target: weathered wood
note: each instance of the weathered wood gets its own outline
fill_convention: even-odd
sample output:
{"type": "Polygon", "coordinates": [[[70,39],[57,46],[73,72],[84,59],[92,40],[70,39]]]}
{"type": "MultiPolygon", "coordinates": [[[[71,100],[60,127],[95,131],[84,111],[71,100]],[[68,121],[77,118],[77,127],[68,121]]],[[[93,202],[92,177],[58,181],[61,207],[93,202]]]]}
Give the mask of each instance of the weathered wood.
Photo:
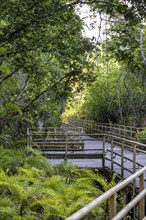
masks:
{"type": "MultiPolygon", "coordinates": [[[[135,197],[134,198],[132,197],[131,201],[118,211],[117,215],[116,212],[117,212],[116,205],[116,194],[121,190],[126,187],[134,181],[132,180],[135,180],[139,178],[139,176],[143,175],[146,170],[146,167],[144,167],[136,173],[131,176],[125,180],[124,180],[101,195],[96,198],[88,204],[76,212],[66,219],[67,220],[79,220],[85,218],[86,218],[87,214],[88,214],[97,207],[101,205],[106,201],[109,200],[109,212],[108,219],[113,220],[119,220],[125,218],[129,211],[134,207],[141,201],[144,200],[146,193],[146,189],[144,189],[135,197]]],[[[142,219],[143,220],[145,217],[145,212],[141,213],[141,216],[138,216],[138,219],[142,219]]],[[[142,204],[142,211],[145,205],[146,204],[142,204]]],[[[141,181],[144,182],[144,180],[142,177],[141,181]]],[[[137,218],[136,214],[133,219],[137,218]]]]}
{"type": "Polygon", "coordinates": [[[91,153],[86,154],[83,152],[67,152],[67,155],[65,151],[63,152],[53,152],[45,151],[41,153],[46,157],[50,159],[66,159],[64,158],[69,159],[102,159],[104,156],[102,152],[95,152],[97,153],[93,152],[95,153],[89,152],[91,153]]]}
{"type": "MultiPolygon", "coordinates": [[[[84,143],[82,139],[82,137],[78,136],[75,132],[67,134],[60,129],[58,133],[58,129],[54,128],[54,130],[51,126],[51,128],[42,129],[41,131],[37,129],[31,129],[30,127],[28,134],[28,142],[30,142],[31,146],[35,147],[33,148],[38,148],[42,151],[55,151],[62,150],[60,151],[74,150],[72,151],[79,150],[83,150],[84,148],[84,143]]],[[[75,125],[74,127],[73,125],[73,129],[76,129],[75,125]]],[[[82,128],[78,129],[81,130],[81,129],[82,128]]]]}
{"type": "Polygon", "coordinates": [[[41,149],[43,155],[44,155],[56,163],[57,159],[70,159],[81,167],[85,164],[84,167],[91,167],[101,168],[102,166],[106,168],[106,167],[110,168],[112,165],[113,171],[117,172],[122,175],[123,178],[125,178],[133,172],[133,163],[135,163],[135,171],[144,166],[145,166],[146,156],[146,145],[135,141],[126,139],[121,137],[115,136],[108,134],[102,133],[78,134],[80,135],[75,134],[55,133],[51,132],[45,136],[39,137],[31,135],[29,139],[31,146],[37,147],[41,149]],[[101,151],[94,151],[100,148],[102,148],[101,151]],[[134,150],[134,145],[136,145],[136,153],[134,150]],[[103,144],[101,141],[101,144],[99,140],[103,140],[103,144]],[[87,162],[85,163],[84,159],[87,159],[87,162]],[[61,151],[63,153],[57,153],[61,151]],[[97,142],[97,144],[94,143],[97,142]]]}
{"type": "Polygon", "coordinates": [[[116,205],[117,207],[116,198],[116,194],[114,194],[108,199],[109,211],[109,219],[112,219],[116,214],[116,207],[117,209],[116,205]]]}
{"type": "Polygon", "coordinates": [[[122,125],[117,124],[105,123],[98,123],[91,120],[79,119],[75,119],[70,122],[70,123],[76,126],[82,126],[87,133],[104,133],[118,136],[124,138],[130,139],[132,140],[136,140],[137,138],[136,136],[137,132],[141,131],[145,128],[141,127],[138,127],[122,125]]]}
{"type": "Polygon", "coordinates": [[[43,141],[42,139],[42,142],[37,142],[39,141],[35,142],[36,147],[37,146],[39,146],[39,148],[43,151],[47,151],[48,149],[48,151],[52,150],[53,151],[64,150],[68,149],[66,150],[83,150],[84,148],[84,142],[81,142],[77,141],[79,142],[71,141],[73,142],[58,141],[60,142],[56,141],[43,141]]]}

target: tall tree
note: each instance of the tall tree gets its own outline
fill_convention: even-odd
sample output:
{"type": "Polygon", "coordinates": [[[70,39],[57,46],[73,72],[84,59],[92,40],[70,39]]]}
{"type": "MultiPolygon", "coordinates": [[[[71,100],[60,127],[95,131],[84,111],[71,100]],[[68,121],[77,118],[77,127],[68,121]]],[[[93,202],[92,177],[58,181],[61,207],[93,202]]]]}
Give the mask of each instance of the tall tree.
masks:
{"type": "Polygon", "coordinates": [[[99,11],[101,21],[103,20],[106,22],[105,41],[97,42],[97,51],[96,53],[99,59],[98,47],[103,47],[102,48],[102,52],[105,56],[106,61],[102,60],[102,65],[106,65],[104,69],[100,68],[95,70],[97,74],[96,82],[89,88],[83,108],[86,116],[101,121],[110,121],[124,123],[124,122],[131,123],[138,125],[144,125],[144,121],[146,114],[146,44],[145,37],[146,31],[145,22],[146,18],[145,5],[144,1],[116,1],[111,1],[91,2],[92,9],[96,15],[99,11]],[[119,71],[116,66],[117,62],[122,71],[119,76],[119,71]],[[113,58],[115,61],[115,65],[111,64],[113,58]],[[117,83],[113,82],[113,78],[115,81],[117,76],[117,83]],[[123,79],[120,83],[119,79],[123,79]],[[108,76],[105,77],[106,72],[108,76]]]}
{"type": "Polygon", "coordinates": [[[16,131],[21,126],[22,116],[32,121],[34,117],[40,117],[43,111],[48,112],[52,115],[54,114],[58,116],[62,108],[59,102],[64,102],[68,96],[73,86],[73,83],[85,77],[82,68],[87,65],[87,53],[92,47],[90,40],[82,37],[82,29],[83,23],[77,14],[74,7],[78,2],[59,1],[41,0],[43,1],[33,0],[26,1],[24,0],[18,1],[13,0],[11,1],[1,1],[0,18],[1,25],[0,34],[1,37],[0,42],[1,47],[0,52],[0,61],[1,65],[0,69],[1,103],[0,130],[2,131],[12,126],[16,131]]]}

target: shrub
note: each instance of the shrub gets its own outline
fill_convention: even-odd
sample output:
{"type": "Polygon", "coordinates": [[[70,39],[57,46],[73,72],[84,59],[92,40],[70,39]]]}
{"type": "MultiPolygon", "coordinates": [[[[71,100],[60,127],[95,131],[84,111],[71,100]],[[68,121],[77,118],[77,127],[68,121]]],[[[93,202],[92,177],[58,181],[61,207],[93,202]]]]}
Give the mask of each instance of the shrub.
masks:
{"type": "Polygon", "coordinates": [[[137,139],[138,141],[143,143],[146,144],[146,127],[145,129],[137,133],[137,139]]]}

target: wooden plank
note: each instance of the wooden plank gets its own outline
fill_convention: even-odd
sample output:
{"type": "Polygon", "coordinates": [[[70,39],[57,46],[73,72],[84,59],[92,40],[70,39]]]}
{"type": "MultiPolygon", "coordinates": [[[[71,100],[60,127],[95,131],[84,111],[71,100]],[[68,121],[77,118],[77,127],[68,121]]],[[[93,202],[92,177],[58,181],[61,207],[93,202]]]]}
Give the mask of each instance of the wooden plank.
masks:
{"type": "Polygon", "coordinates": [[[50,151],[48,150],[54,151],[63,150],[61,151],[66,150],[74,150],[72,151],[78,150],[76,151],[80,150],[84,150],[84,142],[77,142],[73,141],[69,142],[60,142],[54,141],[56,142],[52,141],[54,142],[45,141],[47,142],[43,141],[45,142],[41,141],[43,142],[37,142],[35,143],[36,145],[34,145],[34,147],[36,146],[37,149],[37,146],[43,151],[48,151],[46,150],[50,151]]]}
{"type": "Polygon", "coordinates": [[[79,152],[80,153],[76,152],[72,153],[71,152],[67,152],[67,155],[65,151],[63,152],[51,152],[53,153],[46,151],[48,152],[43,152],[42,154],[49,159],[65,159],[63,158],[72,159],[103,159],[103,154],[101,153],[96,153],[98,154],[93,153],[92,155],[92,153],[88,154],[82,154],[79,152]]]}
{"type": "Polygon", "coordinates": [[[38,146],[39,144],[50,145],[58,145],[63,146],[67,144],[68,145],[84,145],[84,142],[74,142],[76,141],[67,142],[61,141],[63,142],[53,141],[43,141],[41,142],[35,142],[38,146]]]}

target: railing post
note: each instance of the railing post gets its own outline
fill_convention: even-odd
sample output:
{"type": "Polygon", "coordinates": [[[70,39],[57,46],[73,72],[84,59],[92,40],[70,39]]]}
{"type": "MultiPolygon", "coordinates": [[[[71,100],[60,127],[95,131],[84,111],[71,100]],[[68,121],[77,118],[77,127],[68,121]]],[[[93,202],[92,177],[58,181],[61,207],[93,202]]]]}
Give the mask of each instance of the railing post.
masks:
{"type": "Polygon", "coordinates": [[[98,122],[97,124],[97,133],[101,133],[100,130],[100,126],[98,122]]]}
{"type": "MultiPolygon", "coordinates": [[[[134,144],[133,149],[133,175],[136,171],[136,144],[134,144]]],[[[136,189],[136,180],[134,180],[133,183],[133,193],[132,197],[136,196],[135,195],[136,189]]],[[[133,211],[133,217],[135,218],[136,213],[136,209],[134,206],[133,211]]]]}
{"type": "MultiPolygon", "coordinates": [[[[145,200],[146,199],[142,198],[139,203],[139,219],[143,219],[145,215],[145,200]]],[[[140,192],[143,191],[144,187],[144,173],[142,173],[139,177],[140,183],[139,190],[140,192]]]]}
{"type": "Polygon", "coordinates": [[[105,132],[108,133],[108,126],[109,125],[105,124],[105,132]]]}
{"type": "Polygon", "coordinates": [[[121,130],[120,129],[122,128],[118,127],[119,138],[120,136],[121,138],[121,130]]]}
{"type": "Polygon", "coordinates": [[[103,173],[105,173],[105,136],[103,134],[103,156],[102,163],[103,173]]]}
{"type": "Polygon", "coordinates": [[[114,134],[114,125],[111,130],[111,134],[114,134]]]}
{"type": "Polygon", "coordinates": [[[102,129],[102,134],[104,132],[103,129],[103,125],[101,125],[102,129]]]}
{"type": "Polygon", "coordinates": [[[116,130],[115,124],[114,126],[114,133],[112,134],[116,135],[117,132],[118,134],[117,130],[119,129],[116,130]]]}
{"type": "Polygon", "coordinates": [[[67,163],[67,157],[68,151],[67,140],[68,142],[67,138],[67,134],[65,134],[66,139],[65,142],[66,145],[65,148],[66,146],[65,151],[65,160],[67,163]]]}
{"type": "MultiPolygon", "coordinates": [[[[111,220],[119,220],[125,218],[130,210],[136,205],[137,205],[141,198],[145,197],[146,190],[145,189],[137,196],[132,200],[123,208],[117,213],[116,212],[116,196],[119,191],[125,188],[125,186],[129,185],[133,180],[140,176],[140,185],[141,189],[143,188],[143,184],[141,181],[143,181],[143,176],[140,175],[146,171],[146,167],[144,167],[136,173],[119,183],[115,186],[110,189],[103,194],[92,201],[87,205],[83,207],[75,213],[73,214],[65,220],[77,220],[82,219],[95,208],[100,206],[102,204],[108,200],[109,214],[108,219],[111,220]]],[[[138,215],[138,219],[141,220],[143,219],[143,215],[140,219],[138,215]]]]}
{"type": "Polygon", "coordinates": [[[113,139],[112,137],[111,144],[111,172],[113,172],[113,139]]]}
{"type": "Polygon", "coordinates": [[[124,128],[124,139],[125,137],[125,126],[124,128]]]}
{"type": "Polygon", "coordinates": [[[124,175],[124,143],[122,140],[121,145],[121,176],[123,179],[124,175]]]}
{"type": "MultiPolygon", "coordinates": [[[[133,173],[137,172],[136,171],[136,144],[134,144],[133,149],[133,173]]],[[[135,195],[136,183],[135,179],[133,182],[133,197],[135,195]]]]}
{"type": "Polygon", "coordinates": [[[108,201],[109,203],[109,219],[112,219],[116,214],[116,194],[115,194],[111,196],[108,201]]]}

